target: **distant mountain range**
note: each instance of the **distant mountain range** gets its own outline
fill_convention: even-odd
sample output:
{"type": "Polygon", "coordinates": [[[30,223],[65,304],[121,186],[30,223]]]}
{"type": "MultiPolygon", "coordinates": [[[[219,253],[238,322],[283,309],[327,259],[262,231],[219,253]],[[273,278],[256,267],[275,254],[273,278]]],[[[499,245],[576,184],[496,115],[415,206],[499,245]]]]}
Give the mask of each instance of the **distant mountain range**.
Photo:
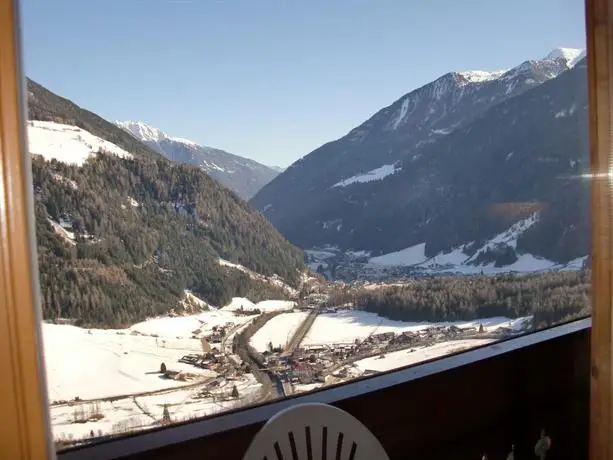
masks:
{"type": "Polygon", "coordinates": [[[44,319],[74,320],[77,324],[107,327],[125,326],[146,318],[208,305],[225,305],[234,297],[248,297],[254,300],[285,298],[295,291],[305,270],[302,252],[287,242],[262,215],[203,171],[201,167],[175,163],[113,124],[28,79],[28,141],[32,164],[41,291],[44,319]],[[194,294],[205,302],[190,302],[194,294]]]}
{"type": "Polygon", "coordinates": [[[258,191],[281,172],[281,168],[267,166],[250,159],[235,155],[219,149],[200,145],[194,142],[181,138],[169,136],[158,128],[152,127],[141,121],[116,121],[117,125],[160,153],[175,162],[199,166],[202,170],[216,179],[222,184],[235,192],[244,199],[249,199],[258,191]]]}
{"type": "MultiPolygon", "coordinates": [[[[562,267],[587,255],[589,228],[589,181],[581,177],[589,172],[586,69],[584,51],[559,47],[542,59],[526,61],[511,69],[492,72],[478,71],[449,73],[405,95],[339,139],[323,145],[294,163],[253,197],[251,201],[291,242],[306,249],[324,248],[338,260],[358,259],[367,265],[403,266],[421,270],[479,271],[486,269],[562,267]]],[[[333,276],[333,264],[312,261],[333,276]]]]}

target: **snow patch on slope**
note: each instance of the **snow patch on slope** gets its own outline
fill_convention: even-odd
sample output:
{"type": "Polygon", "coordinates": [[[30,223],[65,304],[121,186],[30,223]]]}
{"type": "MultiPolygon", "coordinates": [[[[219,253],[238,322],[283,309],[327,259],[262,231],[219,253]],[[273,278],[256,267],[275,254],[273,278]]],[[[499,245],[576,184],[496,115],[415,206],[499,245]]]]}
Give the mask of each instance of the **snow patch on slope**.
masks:
{"type": "Polygon", "coordinates": [[[580,269],[586,258],[579,258],[566,264],[558,264],[550,260],[530,254],[517,254],[517,260],[512,264],[497,268],[494,263],[475,265],[474,262],[481,254],[493,249],[500,245],[506,245],[516,250],[518,238],[538,221],[538,213],[534,213],[528,217],[517,222],[504,231],[484,243],[471,257],[464,253],[466,245],[462,245],[446,252],[442,252],[428,259],[425,254],[425,243],[420,243],[398,251],[371,258],[367,265],[372,268],[379,266],[383,269],[387,267],[413,267],[417,270],[430,271],[440,273],[481,274],[495,274],[515,272],[524,273],[548,270],[565,270],[580,269]]]}
{"type": "Polygon", "coordinates": [[[364,183],[383,179],[388,176],[393,174],[398,171],[398,167],[393,164],[387,164],[380,167],[359,175],[357,175],[344,179],[331,187],[344,187],[356,183],[364,183]]]}
{"type": "Polygon", "coordinates": [[[245,273],[252,279],[260,281],[271,284],[281,289],[291,296],[297,295],[298,291],[289,285],[280,277],[278,275],[266,276],[253,271],[239,264],[233,263],[224,259],[220,258],[218,260],[219,265],[226,267],[230,269],[235,269],[241,271],[245,273]]]}
{"type": "Polygon", "coordinates": [[[403,122],[408,112],[408,107],[410,102],[410,98],[406,97],[402,102],[398,115],[392,123],[392,130],[393,130],[397,129],[399,125],[403,122]]]}
{"type": "MultiPolygon", "coordinates": [[[[61,237],[70,245],[76,245],[74,232],[69,230],[62,225],[49,218],[46,218],[51,225],[54,231],[61,237]]],[[[66,226],[69,228],[71,227],[66,226]]]]}
{"type": "Polygon", "coordinates": [[[74,190],[78,189],[77,185],[75,181],[71,179],[69,179],[57,173],[52,172],[51,175],[53,179],[70,187],[74,190]]]}
{"type": "Polygon", "coordinates": [[[76,126],[44,121],[28,121],[27,125],[28,131],[28,147],[31,154],[43,156],[48,161],[54,159],[63,163],[81,166],[90,158],[94,157],[99,152],[116,155],[122,158],[132,158],[131,154],[120,147],[96,136],[76,126]]]}
{"type": "Polygon", "coordinates": [[[488,250],[492,249],[501,244],[505,244],[515,249],[517,248],[517,241],[520,235],[522,234],[531,227],[538,221],[538,213],[535,213],[527,218],[519,221],[512,225],[505,231],[497,235],[484,244],[467,262],[474,260],[482,253],[488,250]]]}
{"type": "Polygon", "coordinates": [[[398,251],[371,258],[369,262],[372,264],[387,266],[406,266],[415,265],[425,261],[426,260],[425,251],[425,247],[426,243],[424,242],[398,251]]]}

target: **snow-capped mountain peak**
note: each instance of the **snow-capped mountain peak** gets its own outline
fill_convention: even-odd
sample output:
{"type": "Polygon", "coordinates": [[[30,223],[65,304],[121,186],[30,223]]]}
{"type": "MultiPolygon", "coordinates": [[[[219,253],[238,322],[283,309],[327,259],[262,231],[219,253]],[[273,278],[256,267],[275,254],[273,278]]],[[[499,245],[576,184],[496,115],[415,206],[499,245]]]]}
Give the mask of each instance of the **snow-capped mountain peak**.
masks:
{"type": "Polygon", "coordinates": [[[488,71],[475,70],[471,71],[456,72],[456,74],[461,77],[469,83],[477,83],[495,80],[505,73],[507,70],[492,71],[488,71]]]}
{"type": "MultiPolygon", "coordinates": [[[[568,68],[571,68],[585,56],[585,50],[580,49],[560,47],[553,50],[542,59],[535,61],[526,61],[511,69],[495,71],[484,71],[478,70],[455,72],[452,74],[461,77],[460,82],[465,84],[489,82],[503,77],[503,81],[515,77],[519,74],[531,70],[534,65],[540,61],[554,61],[561,59],[565,61],[568,68]]],[[[560,72],[553,72],[549,78],[555,77],[560,72]]]]}
{"type": "Polygon", "coordinates": [[[170,136],[166,133],[157,128],[155,128],[142,121],[115,121],[116,125],[125,130],[141,141],[155,143],[164,140],[168,140],[181,143],[190,146],[197,146],[197,143],[184,138],[170,136]]]}
{"type": "Polygon", "coordinates": [[[551,51],[543,60],[553,60],[562,59],[566,62],[569,67],[572,67],[580,60],[585,56],[585,50],[572,48],[566,48],[560,47],[551,51]]]}
{"type": "Polygon", "coordinates": [[[164,139],[169,139],[168,135],[157,128],[155,128],[141,121],[116,121],[115,124],[128,132],[141,141],[158,142],[164,139]]]}
{"type": "Polygon", "coordinates": [[[249,198],[280,172],[244,157],[238,156],[222,150],[202,145],[184,138],[171,136],[161,130],[141,121],[115,121],[116,125],[132,135],[137,139],[151,147],[169,159],[176,162],[196,165],[227,187],[233,190],[243,197],[249,198]]]}

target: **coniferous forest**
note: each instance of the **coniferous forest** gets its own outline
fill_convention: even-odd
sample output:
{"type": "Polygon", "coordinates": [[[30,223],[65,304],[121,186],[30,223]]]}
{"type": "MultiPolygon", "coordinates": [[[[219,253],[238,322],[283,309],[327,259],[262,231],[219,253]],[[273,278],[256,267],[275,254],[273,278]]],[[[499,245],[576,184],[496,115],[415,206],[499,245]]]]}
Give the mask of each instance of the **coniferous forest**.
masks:
{"type": "Polygon", "coordinates": [[[394,320],[407,321],[453,321],[502,316],[513,318],[532,315],[532,327],[538,329],[590,315],[590,270],[575,272],[552,272],[518,276],[511,275],[467,277],[463,276],[449,276],[416,278],[403,285],[391,285],[376,289],[361,287],[351,289],[336,289],[330,301],[334,305],[351,302],[359,308],[394,320]]]}
{"type": "Polygon", "coordinates": [[[167,313],[178,305],[185,289],[189,289],[212,305],[224,305],[234,296],[246,296],[255,301],[267,298],[285,298],[287,294],[273,285],[252,279],[242,271],[218,264],[219,257],[249,268],[263,275],[278,275],[291,285],[296,285],[303,265],[301,252],[292,246],[259,214],[251,210],[247,204],[195,167],[175,164],[162,160],[123,159],[110,155],[100,154],[79,168],[54,161],[48,162],[37,156],[32,157],[40,277],[45,318],[76,318],[77,324],[115,327],[129,324],[149,316],[167,313]],[[75,238],[67,237],[57,223],[62,223],[75,238]]]}

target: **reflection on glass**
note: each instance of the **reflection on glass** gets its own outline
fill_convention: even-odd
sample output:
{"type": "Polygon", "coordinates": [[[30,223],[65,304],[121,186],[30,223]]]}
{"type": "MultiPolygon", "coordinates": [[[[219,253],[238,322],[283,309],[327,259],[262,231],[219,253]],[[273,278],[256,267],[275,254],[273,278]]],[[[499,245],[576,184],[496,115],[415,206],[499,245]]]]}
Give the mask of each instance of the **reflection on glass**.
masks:
{"type": "Polygon", "coordinates": [[[194,419],[422,362],[589,315],[589,181],[586,69],[581,1],[560,8],[553,0],[521,6],[481,5],[478,12],[451,3],[443,18],[434,5],[409,3],[270,6],[255,2],[153,2],[144,13],[141,3],[122,4],[121,10],[72,2],[62,13],[33,0],[24,2],[26,70],[29,111],[28,134],[32,161],[47,373],[54,437],[59,448],[194,419]],[[161,35],[175,15],[173,33],[161,35]],[[551,50],[550,41],[569,46],[551,50]],[[474,66],[492,70],[464,71],[474,66]]]}

